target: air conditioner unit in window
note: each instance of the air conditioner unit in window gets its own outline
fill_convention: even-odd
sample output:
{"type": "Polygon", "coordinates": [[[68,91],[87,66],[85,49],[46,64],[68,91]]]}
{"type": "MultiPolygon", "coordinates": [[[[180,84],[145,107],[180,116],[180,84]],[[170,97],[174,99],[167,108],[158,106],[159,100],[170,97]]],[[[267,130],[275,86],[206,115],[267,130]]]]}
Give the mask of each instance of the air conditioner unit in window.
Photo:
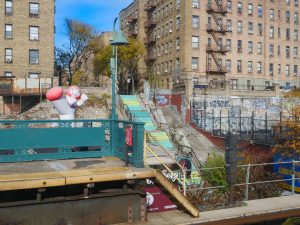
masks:
{"type": "Polygon", "coordinates": [[[157,72],[157,75],[161,74],[159,73],[161,72],[157,72]]]}
{"type": "Polygon", "coordinates": [[[248,73],[252,73],[253,72],[252,68],[251,70],[248,70],[248,73]]]}
{"type": "Polygon", "coordinates": [[[160,53],[158,53],[157,56],[160,56],[160,53]]]}
{"type": "Polygon", "coordinates": [[[273,71],[270,71],[270,75],[273,76],[273,71]]]}
{"type": "Polygon", "coordinates": [[[191,7],[195,8],[199,8],[199,5],[194,5],[191,7]]]}
{"type": "Polygon", "coordinates": [[[178,50],[181,48],[178,46],[175,48],[178,50]]]}
{"type": "Polygon", "coordinates": [[[172,29],[171,30],[170,28],[169,33],[172,33],[172,29]]]}
{"type": "Polygon", "coordinates": [[[157,39],[160,39],[160,35],[157,35],[157,39]]]}
{"type": "Polygon", "coordinates": [[[169,52],[166,50],[165,53],[166,54],[169,52]]]}
{"type": "Polygon", "coordinates": [[[253,35],[253,31],[250,31],[247,33],[253,35]]]}
{"type": "Polygon", "coordinates": [[[168,73],[168,70],[166,68],[165,73],[168,73]]]}
{"type": "Polygon", "coordinates": [[[12,63],[12,59],[6,59],[6,63],[12,64],[10,63],[12,63]]]}

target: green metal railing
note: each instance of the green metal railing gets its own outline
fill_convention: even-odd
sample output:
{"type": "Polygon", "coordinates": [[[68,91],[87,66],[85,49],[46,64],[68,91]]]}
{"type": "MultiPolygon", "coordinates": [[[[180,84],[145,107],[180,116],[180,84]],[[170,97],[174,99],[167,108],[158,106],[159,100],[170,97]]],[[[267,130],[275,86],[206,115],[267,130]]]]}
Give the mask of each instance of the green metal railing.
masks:
{"type": "Polygon", "coordinates": [[[51,120],[45,121],[18,121],[2,120],[0,123],[0,162],[17,162],[24,161],[47,160],[83,158],[99,157],[114,156],[124,160],[128,158],[129,163],[137,167],[144,167],[143,157],[144,145],[144,123],[126,121],[112,120],[84,120],[62,121],[51,120]],[[125,140],[125,130],[128,126],[132,127],[133,135],[133,147],[126,147],[125,140]],[[130,154],[126,154],[128,150],[130,154]]]}

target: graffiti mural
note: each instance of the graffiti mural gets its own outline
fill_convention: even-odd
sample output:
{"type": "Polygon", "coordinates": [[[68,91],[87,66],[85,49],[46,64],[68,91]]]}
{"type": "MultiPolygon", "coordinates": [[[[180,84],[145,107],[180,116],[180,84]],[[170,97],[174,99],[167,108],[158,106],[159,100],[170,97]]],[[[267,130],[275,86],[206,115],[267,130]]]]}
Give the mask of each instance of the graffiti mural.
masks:
{"type": "Polygon", "coordinates": [[[236,133],[248,140],[258,138],[260,143],[270,142],[274,135],[272,130],[273,130],[274,125],[278,124],[281,116],[281,119],[288,117],[291,108],[296,104],[300,104],[299,100],[291,101],[287,102],[286,99],[274,97],[266,98],[249,98],[235,97],[213,96],[203,96],[196,96],[192,101],[192,121],[201,128],[218,136],[224,136],[229,131],[236,133]]]}

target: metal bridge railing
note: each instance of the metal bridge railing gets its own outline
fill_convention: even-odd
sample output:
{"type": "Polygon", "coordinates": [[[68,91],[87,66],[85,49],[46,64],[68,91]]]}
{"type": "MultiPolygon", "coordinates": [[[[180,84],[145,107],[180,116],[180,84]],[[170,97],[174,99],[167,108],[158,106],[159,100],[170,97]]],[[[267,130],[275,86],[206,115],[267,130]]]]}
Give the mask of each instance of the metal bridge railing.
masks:
{"type": "MultiPolygon", "coordinates": [[[[183,194],[186,195],[186,171],[176,160],[169,152],[169,151],[164,148],[154,136],[149,133],[146,133],[146,140],[148,140],[148,142],[146,145],[146,150],[152,154],[161,164],[175,179],[183,188],[183,194]],[[154,152],[149,146],[148,143],[150,144],[151,143],[156,145],[160,147],[159,148],[163,150],[163,151],[173,162],[173,163],[177,165],[180,170],[183,179],[181,180],[164,162],[160,159],[159,155],[154,152]]],[[[147,161],[146,157],[145,160],[146,161],[147,161]]]]}
{"type": "MultiPolygon", "coordinates": [[[[275,183],[279,183],[283,188],[290,189],[293,195],[296,191],[296,189],[299,193],[300,189],[300,161],[290,161],[288,162],[281,162],[267,163],[255,164],[239,165],[237,169],[243,169],[245,173],[244,182],[238,183],[233,186],[237,187],[244,186],[245,188],[244,193],[244,197],[245,201],[249,200],[249,190],[250,186],[262,184],[275,183]],[[251,181],[251,168],[256,167],[264,167],[267,166],[273,166],[273,171],[278,178],[271,180],[267,180],[251,181]],[[289,171],[289,173],[286,172],[289,171]]],[[[199,191],[204,190],[210,190],[223,189],[228,187],[222,184],[221,186],[197,187],[195,188],[187,186],[187,192],[199,191]]],[[[215,170],[224,170],[225,172],[225,167],[214,167],[212,168],[200,168],[200,171],[215,170]]],[[[178,173],[181,171],[177,171],[178,173]]]]}
{"type": "Polygon", "coordinates": [[[81,158],[113,156],[125,160],[127,156],[126,154],[127,150],[133,154],[129,154],[129,162],[136,167],[144,167],[143,159],[144,139],[144,123],[114,120],[79,120],[61,121],[57,120],[39,121],[18,121],[2,120],[0,123],[0,162],[15,162],[24,161],[47,160],[81,158]],[[128,126],[132,128],[132,136],[133,146],[127,148],[125,141],[125,130],[128,126]]]}

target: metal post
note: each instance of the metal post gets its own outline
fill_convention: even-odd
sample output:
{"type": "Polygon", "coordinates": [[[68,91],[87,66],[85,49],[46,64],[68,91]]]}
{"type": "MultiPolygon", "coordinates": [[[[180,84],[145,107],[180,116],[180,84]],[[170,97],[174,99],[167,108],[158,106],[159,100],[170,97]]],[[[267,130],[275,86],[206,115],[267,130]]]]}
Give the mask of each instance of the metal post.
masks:
{"type": "Polygon", "coordinates": [[[253,143],[254,141],[254,111],[252,111],[251,122],[251,139],[253,143]]]}
{"type": "Polygon", "coordinates": [[[221,136],[222,132],[221,125],[222,127],[222,110],[220,110],[219,121],[219,133],[220,131],[219,135],[221,136]]]}
{"type": "Polygon", "coordinates": [[[231,126],[230,113],[230,109],[228,109],[228,122],[227,120],[228,124],[228,132],[231,132],[231,126]]]}
{"type": "Polygon", "coordinates": [[[292,179],[292,193],[294,196],[295,192],[295,162],[293,159],[292,164],[292,172],[293,170],[292,179]]]}
{"type": "Polygon", "coordinates": [[[249,188],[250,176],[250,172],[251,166],[252,165],[248,164],[246,174],[246,180],[245,184],[246,182],[245,193],[245,201],[248,201],[249,199],[249,188]]]}
{"type": "Polygon", "coordinates": [[[280,111],[280,115],[279,128],[279,142],[281,140],[282,130],[282,111],[280,111]]]}
{"type": "Polygon", "coordinates": [[[265,143],[268,144],[268,115],[266,110],[265,115],[265,143]]]}
{"type": "Polygon", "coordinates": [[[242,134],[242,111],[240,108],[239,112],[240,110],[239,124],[239,136],[241,140],[242,134]]]}
{"type": "Polygon", "coordinates": [[[214,126],[215,128],[214,123],[215,118],[214,117],[214,109],[212,109],[212,131],[214,135],[214,126]]]}

